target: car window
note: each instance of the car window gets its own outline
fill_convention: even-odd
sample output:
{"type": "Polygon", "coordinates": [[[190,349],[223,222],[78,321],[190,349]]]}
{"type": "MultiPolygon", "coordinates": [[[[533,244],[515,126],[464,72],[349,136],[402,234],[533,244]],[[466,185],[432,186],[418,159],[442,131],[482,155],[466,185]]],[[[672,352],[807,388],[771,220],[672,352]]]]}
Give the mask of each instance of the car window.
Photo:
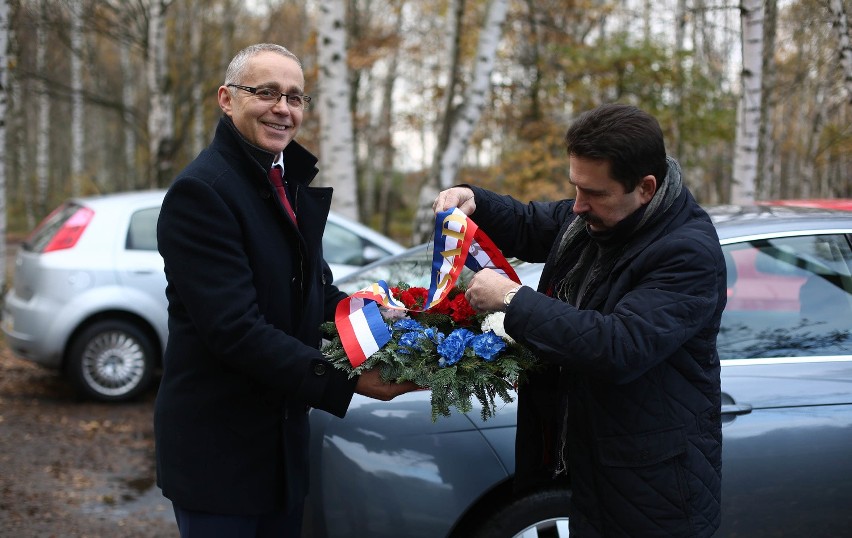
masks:
{"type": "Polygon", "coordinates": [[[844,235],[813,235],[759,240],[723,245],[728,273],[728,301],[718,339],[718,349],[722,359],[774,357],[841,355],[852,354],[852,251],[844,235]]]}
{"type": "Polygon", "coordinates": [[[362,266],[389,255],[389,252],[346,228],[333,222],[328,221],[323,236],[323,255],[327,263],[355,266],[362,266]]]}
{"type": "Polygon", "coordinates": [[[136,211],[131,216],[126,241],[126,249],[131,250],[157,250],[157,242],[156,229],[160,208],[155,207],[136,211]]]}

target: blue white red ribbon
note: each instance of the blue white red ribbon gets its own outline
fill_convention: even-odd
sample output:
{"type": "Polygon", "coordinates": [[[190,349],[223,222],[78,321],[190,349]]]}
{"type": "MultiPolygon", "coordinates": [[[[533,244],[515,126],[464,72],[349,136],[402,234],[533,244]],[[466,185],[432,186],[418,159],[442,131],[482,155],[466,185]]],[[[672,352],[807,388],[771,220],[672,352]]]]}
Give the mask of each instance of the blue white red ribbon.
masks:
{"type": "MultiPolygon", "coordinates": [[[[442,302],[455,285],[465,265],[474,271],[490,268],[518,283],[520,279],[501,252],[480,228],[458,208],[436,214],[432,268],[426,304],[419,311],[426,311],[442,302]]],[[[336,310],[335,323],[345,351],[353,367],[359,366],[370,356],[390,341],[391,331],[380,314],[378,305],[391,309],[408,310],[403,304],[395,301],[386,282],[380,281],[353,294],[339,303],[336,310]]]]}

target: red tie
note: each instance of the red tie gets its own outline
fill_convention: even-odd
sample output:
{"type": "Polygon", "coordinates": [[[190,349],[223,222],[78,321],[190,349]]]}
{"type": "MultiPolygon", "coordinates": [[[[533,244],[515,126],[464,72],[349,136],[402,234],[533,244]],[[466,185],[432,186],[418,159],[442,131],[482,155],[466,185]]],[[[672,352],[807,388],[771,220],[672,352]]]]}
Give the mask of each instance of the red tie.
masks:
{"type": "Polygon", "coordinates": [[[279,166],[273,166],[269,172],[269,179],[275,187],[278,193],[281,203],[295,224],[297,224],[296,214],[289,201],[283,182],[282,172],[279,166]]]}

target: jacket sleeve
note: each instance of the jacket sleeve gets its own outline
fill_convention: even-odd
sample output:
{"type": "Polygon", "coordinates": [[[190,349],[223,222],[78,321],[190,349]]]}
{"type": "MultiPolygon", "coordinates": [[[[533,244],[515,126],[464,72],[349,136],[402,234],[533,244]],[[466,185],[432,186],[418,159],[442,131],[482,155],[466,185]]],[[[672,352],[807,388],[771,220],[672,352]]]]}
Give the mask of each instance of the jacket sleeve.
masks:
{"type": "Polygon", "coordinates": [[[719,265],[725,263],[711,249],[708,242],[682,237],[650,246],[619,278],[631,283],[628,290],[606,311],[580,310],[569,304],[525,287],[518,292],[507,310],[505,324],[507,332],[514,338],[523,342],[547,362],[557,364],[572,372],[591,375],[616,383],[630,382],[667,358],[705,326],[717,309],[719,289],[716,281],[723,272],[719,265]]]}
{"type": "Polygon", "coordinates": [[[506,195],[500,195],[478,187],[465,185],[473,190],[477,209],[470,217],[479,226],[507,257],[514,257],[531,262],[541,262],[545,260],[564,225],[573,217],[573,201],[569,200],[554,202],[532,202],[525,204],[506,195]]]}

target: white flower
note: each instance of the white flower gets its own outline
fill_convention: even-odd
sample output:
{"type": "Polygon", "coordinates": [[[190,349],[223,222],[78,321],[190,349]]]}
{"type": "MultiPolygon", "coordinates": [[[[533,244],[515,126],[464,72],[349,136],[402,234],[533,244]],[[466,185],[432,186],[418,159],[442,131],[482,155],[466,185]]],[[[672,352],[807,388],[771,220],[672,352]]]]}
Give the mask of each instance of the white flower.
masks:
{"type": "Polygon", "coordinates": [[[380,307],[380,312],[384,320],[391,322],[408,317],[407,310],[398,309],[392,308],[380,307]]]}
{"type": "Polygon", "coordinates": [[[487,315],[483,321],[481,327],[483,332],[491,331],[504,340],[509,344],[512,344],[516,342],[505,332],[504,324],[505,312],[494,312],[487,315]]]}

